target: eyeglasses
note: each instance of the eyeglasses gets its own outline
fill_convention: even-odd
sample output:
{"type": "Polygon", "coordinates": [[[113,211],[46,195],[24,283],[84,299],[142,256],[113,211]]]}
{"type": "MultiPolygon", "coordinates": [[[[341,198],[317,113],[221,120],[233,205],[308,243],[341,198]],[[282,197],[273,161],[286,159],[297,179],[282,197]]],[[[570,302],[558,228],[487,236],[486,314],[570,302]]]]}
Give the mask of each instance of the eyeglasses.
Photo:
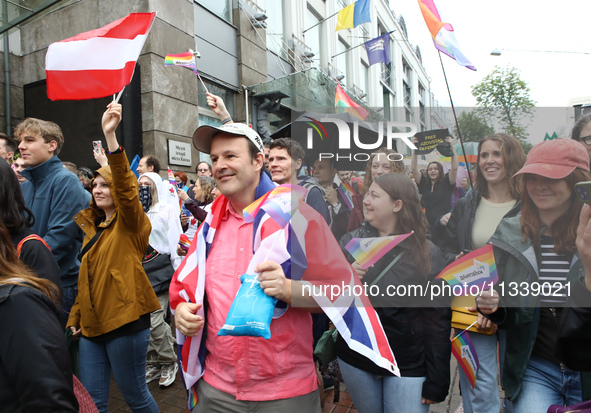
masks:
{"type": "Polygon", "coordinates": [[[581,142],[583,142],[587,145],[591,145],[591,135],[584,137],[580,137],[579,140],[581,142]]]}
{"type": "Polygon", "coordinates": [[[207,169],[199,169],[196,171],[201,172],[207,172],[210,170],[206,168],[207,169]]]}

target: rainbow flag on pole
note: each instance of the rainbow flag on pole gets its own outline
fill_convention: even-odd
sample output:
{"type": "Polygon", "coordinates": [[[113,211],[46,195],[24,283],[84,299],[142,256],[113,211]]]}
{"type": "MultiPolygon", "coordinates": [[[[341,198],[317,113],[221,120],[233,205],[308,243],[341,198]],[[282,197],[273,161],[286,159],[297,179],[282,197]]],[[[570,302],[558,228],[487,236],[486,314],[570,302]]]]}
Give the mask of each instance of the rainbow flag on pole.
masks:
{"type": "Polygon", "coordinates": [[[349,241],[346,246],[346,249],[364,269],[367,269],[381,258],[388,252],[405,239],[412,235],[414,231],[407,234],[389,236],[385,237],[359,238],[354,238],[349,241]]]}
{"type": "Polygon", "coordinates": [[[340,193],[343,200],[349,209],[353,209],[353,203],[352,198],[356,193],[351,183],[349,182],[347,183],[342,183],[338,188],[338,192],[340,193]]]}
{"type": "Polygon", "coordinates": [[[474,347],[467,330],[464,330],[452,340],[452,353],[456,358],[458,363],[464,371],[472,386],[474,388],[479,366],[478,358],[474,347]]]}
{"type": "Polygon", "coordinates": [[[178,54],[167,54],[165,57],[165,66],[174,66],[172,65],[188,67],[193,70],[197,75],[196,62],[194,54],[190,52],[178,54]]]}
{"type": "Polygon", "coordinates": [[[360,120],[364,120],[368,117],[369,113],[366,109],[354,102],[343,90],[339,84],[337,84],[335,98],[335,109],[337,113],[349,112],[352,115],[360,119],[360,120]]]}
{"type": "Polygon", "coordinates": [[[348,28],[354,28],[363,23],[371,21],[370,14],[370,0],[358,0],[339,11],[337,19],[336,31],[348,28]]]}
{"type": "Polygon", "coordinates": [[[476,69],[468,59],[461,51],[454,34],[454,30],[451,24],[443,22],[438,10],[435,5],[433,0],[417,0],[425,21],[433,40],[435,48],[457,61],[457,63],[470,69],[476,71],[476,69]]]}
{"type": "Polygon", "coordinates": [[[475,295],[476,291],[472,292],[470,287],[475,286],[478,288],[478,293],[483,289],[489,288],[491,283],[496,283],[498,279],[492,244],[487,245],[471,252],[450,264],[436,277],[438,279],[443,278],[449,285],[453,287],[457,285],[467,287],[461,289],[462,293],[456,294],[459,290],[453,289],[454,295],[465,295],[466,291],[475,295]]]}

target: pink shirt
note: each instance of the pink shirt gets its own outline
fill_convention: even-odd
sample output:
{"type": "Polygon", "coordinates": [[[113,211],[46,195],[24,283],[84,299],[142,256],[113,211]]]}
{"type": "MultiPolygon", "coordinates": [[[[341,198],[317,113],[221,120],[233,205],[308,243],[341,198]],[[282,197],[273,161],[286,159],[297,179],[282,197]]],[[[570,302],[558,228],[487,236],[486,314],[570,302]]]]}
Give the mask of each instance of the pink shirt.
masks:
{"type": "Polygon", "coordinates": [[[259,337],[249,337],[217,336],[218,332],[225,322],[229,309],[240,286],[240,276],[245,272],[252,257],[253,225],[245,223],[242,216],[238,215],[228,202],[228,208],[218,228],[207,259],[205,289],[208,306],[205,319],[207,331],[206,346],[208,351],[205,362],[204,380],[218,390],[234,395],[238,400],[259,401],[275,400],[294,397],[307,394],[317,389],[317,380],[313,358],[312,320],[310,314],[300,309],[289,308],[285,314],[271,323],[271,339],[267,340],[259,337]]]}

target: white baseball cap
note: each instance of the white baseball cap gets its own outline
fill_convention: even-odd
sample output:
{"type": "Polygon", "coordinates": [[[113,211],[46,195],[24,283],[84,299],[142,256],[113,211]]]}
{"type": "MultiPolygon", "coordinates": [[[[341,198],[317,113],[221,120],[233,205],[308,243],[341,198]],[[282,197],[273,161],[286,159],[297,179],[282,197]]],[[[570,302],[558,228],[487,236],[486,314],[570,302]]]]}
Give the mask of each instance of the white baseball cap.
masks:
{"type": "Polygon", "coordinates": [[[245,124],[241,123],[229,123],[219,126],[204,125],[197,128],[193,135],[193,143],[196,149],[204,153],[210,154],[211,150],[211,143],[215,134],[222,133],[245,137],[255,144],[259,151],[260,152],[264,153],[263,141],[257,132],[245,124]]]}

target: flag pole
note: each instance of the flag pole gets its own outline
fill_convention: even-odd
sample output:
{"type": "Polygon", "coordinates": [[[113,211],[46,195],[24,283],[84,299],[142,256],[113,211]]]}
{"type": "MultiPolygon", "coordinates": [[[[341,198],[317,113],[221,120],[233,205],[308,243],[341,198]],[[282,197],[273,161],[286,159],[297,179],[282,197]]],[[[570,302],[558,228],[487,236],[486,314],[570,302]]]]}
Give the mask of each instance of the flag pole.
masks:
{"type": "Polygon", "coordinates": [[[459,336],[472,327],[476,324],[477,324],[478,320],[476,320],[469,326],[468,327],[458,334],[451,340],[452,342],[458,338],[459,336]]]}
{"type": "Polygon", "coordinates": [[[451,106],[460,143],[464,157],[464,160],[466,164],[466,167],[471,188],[473,188],[473,183],[472,178],[470,172],[470,166],[467,157],[466,151],[465,151],[463,142],[457,118],[454,105],[444,67],[443,62],[441,58],[441,53],[438,49],[438,54],[442,69],[450,101],[451,106]]]}
{"type": "Polygon", "coordinates": [[[124,86],[119,93],[115,96],[116,95],[113,95],[113,99],[115,103],[118,103],[120,99],[125,88],[124,86]]]}

